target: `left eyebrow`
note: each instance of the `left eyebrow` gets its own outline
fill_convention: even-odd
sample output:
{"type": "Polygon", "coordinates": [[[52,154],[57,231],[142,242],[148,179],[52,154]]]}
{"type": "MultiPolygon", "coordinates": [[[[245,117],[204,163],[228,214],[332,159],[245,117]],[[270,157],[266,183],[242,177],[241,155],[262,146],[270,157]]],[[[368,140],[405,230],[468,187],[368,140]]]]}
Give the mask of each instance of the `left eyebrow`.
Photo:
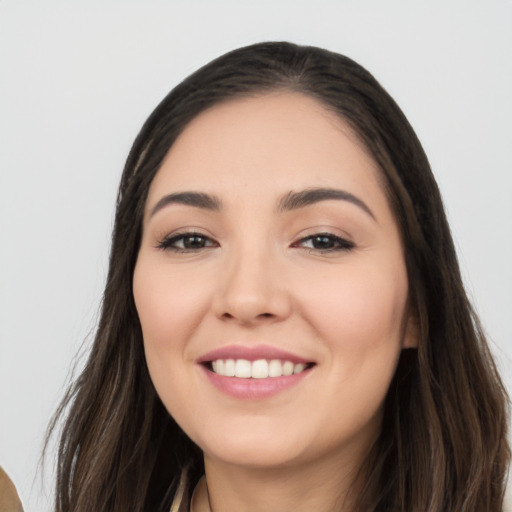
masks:
{"type": "Polygon", "coordinates": [[[349,192],[340,189],[324,188],[310,188],[302,191],[288,193],[279,203],[278,210],[282,212],[298,209],[323,201],[330,200],[338,200],[347,201],[357,206],[370,216],[373,220],[377,220],[370,208],[359,198],[349,192]]]}
{"type": "Polygon", "coordinates": [[[180,204],[207,210],[218,211],[221,209],[221,200],[215,196],[199,192],[189,191],[184,192],[180,192],[169,194],[161,198],[154,207],[150,210],[150,217],[154,216],[158,211],[171,204],[180,204]]]}

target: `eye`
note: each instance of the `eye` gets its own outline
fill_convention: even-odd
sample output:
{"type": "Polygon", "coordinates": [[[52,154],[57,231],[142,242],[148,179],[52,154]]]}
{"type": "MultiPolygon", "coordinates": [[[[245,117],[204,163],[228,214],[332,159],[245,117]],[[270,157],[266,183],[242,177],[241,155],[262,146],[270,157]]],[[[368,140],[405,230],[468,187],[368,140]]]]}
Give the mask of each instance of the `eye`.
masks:
{"type": "Polygon", "coordinates": [[[318,233],[301,239],[297,242],[293,244],[293,247],[300,247],[316,251],[322,252],[349,251],[355,247],[354,243],[331,233],[318,233]]]}
{"type": "Polygon", "coordinates": [[[182,233],[167,237],[160,242],[157,246],[158,249],[167,250],[171,250],[177,252],[193,252],[212,247],[218,247],[218,243],[213,240],[209,237],[200,233],[192,232],[188,232],[186,233],[182,233]]]}

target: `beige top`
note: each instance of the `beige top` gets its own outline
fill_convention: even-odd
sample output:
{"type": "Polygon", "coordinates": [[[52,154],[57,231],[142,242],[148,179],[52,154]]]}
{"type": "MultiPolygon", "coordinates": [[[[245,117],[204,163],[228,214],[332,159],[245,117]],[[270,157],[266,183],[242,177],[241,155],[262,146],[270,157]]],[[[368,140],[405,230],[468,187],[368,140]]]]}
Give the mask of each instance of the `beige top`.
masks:
{"type": "Polygon", "coordinates": [[[190,494],[189,490],[190,486],[188,479],[188,470],[186,470],[181,473],[180,483],[176,492],[171,508],[169,512],[189,512],[193,510],[196,512],[210,512],[210,507],[208,502],[205,476],[203,475],[195,487],[190,498],[189,499],[190,494]]]}
{"type": "Polygon", "coordinates": [[[181,474],[180,482],[173,501],[171,508],[169,512],[189,512],[190,509],[188,501],[185,497],[188,495],[188,469],[185,469],[181,474]]]}
{"type": "Polygon", "coordinates": [[[13,483],[3,469],[0,466],[0,512],[23,512],[23,508],[19,497],[15,487],[13,483]]]}

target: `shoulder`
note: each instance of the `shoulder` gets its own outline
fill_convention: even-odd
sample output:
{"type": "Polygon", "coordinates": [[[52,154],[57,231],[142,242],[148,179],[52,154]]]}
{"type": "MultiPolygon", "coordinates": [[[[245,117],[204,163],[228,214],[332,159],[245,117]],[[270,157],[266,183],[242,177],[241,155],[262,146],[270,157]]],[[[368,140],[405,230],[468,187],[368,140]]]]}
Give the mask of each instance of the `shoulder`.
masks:
{"type": "Polygon", "coordinates": [[[15,487],[13,483],[5,472],[0,465],[0,511],[5,512],[23,512],[23,508],[17,492],[15,487]]]}

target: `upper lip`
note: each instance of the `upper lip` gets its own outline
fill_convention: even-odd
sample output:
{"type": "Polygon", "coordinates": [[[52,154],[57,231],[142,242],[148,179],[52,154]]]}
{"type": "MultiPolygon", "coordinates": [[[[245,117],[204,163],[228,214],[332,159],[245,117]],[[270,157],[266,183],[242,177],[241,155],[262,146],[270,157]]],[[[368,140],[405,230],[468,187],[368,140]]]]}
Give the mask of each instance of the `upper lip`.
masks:
{"type": "Polygon", "coordinates": [[[262,345],[250,346],[234,345],[230,345],[210,351],[198,358],[197,362],[201,364],[221,359],[223,360],[230,359],[243,359],[253,361],[260,359],[290,361],[296,364],[302,363],[303,364],[312,363],[313,361],[305,359],[292,353],[282,350],[272,346],[262,345]]]}

